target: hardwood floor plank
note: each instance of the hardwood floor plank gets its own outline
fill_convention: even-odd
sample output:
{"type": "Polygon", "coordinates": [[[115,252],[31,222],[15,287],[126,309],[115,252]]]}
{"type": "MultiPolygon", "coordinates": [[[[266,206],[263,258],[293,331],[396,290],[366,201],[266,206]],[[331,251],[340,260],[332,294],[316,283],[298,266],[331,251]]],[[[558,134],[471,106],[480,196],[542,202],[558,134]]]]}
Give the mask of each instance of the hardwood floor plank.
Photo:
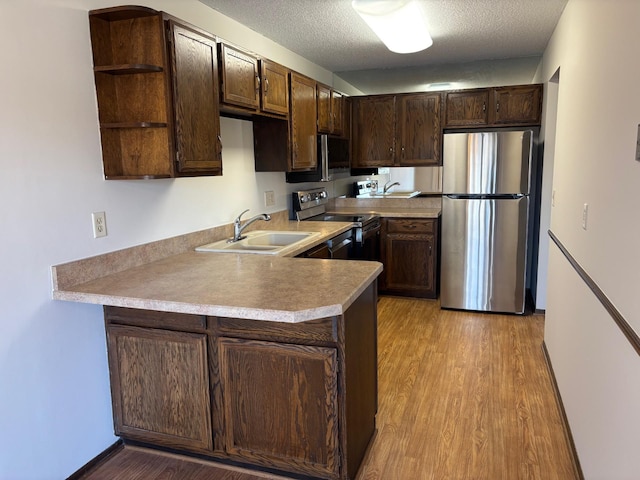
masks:
{"type": "Polygon", "coordinates": [[[438,301],[381,297],[379,304],[379,395],[378,432],[359,473],[358,480],[450,479],[567,480],[576,479],[541,347],[543,339],[544,318],[540,316],[497,315],[440,310],[438,301]]]}

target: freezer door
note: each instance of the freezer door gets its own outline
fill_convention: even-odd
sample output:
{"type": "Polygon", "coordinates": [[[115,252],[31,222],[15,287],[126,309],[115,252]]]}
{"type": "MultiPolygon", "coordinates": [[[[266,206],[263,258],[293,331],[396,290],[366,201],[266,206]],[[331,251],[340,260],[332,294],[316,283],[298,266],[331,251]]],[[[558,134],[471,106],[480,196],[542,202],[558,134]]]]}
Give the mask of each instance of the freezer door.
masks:
{"type": "Polygon", "coordinates": [[[521,131],[458,133],[448,133],[443,136],[443,194],[529,194],[530,184],[530,172],[533,131],[521,131]]]}
{"type": "Polygon", "coordinates": [[[454,199],[444,196],[443,200],[442,219],[441,306],[445,308],[485,311],[524,313],[527,246],[527,227],[528,197],[513,199],[454,199]]]}

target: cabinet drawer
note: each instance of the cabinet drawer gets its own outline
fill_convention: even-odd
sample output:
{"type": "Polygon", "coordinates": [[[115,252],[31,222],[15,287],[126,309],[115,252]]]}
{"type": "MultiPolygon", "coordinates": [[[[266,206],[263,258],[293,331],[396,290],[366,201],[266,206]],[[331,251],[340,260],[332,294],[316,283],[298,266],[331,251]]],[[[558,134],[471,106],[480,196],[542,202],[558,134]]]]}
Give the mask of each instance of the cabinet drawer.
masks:
{"type": "Polygon", "coordinates": [[[108,306],[104,308],[105,319],[108,324],[118,324],[168,330],[191,332],[204,332],[206,329],[206,317],[198,315],[176,313],[135,309],[119,307],[112,307],[108,306]]]}
{"type": "Polygon", "coordinates": [[[387,219],[387,233],[434,233],[435,229],[435,220],[431,219],[387,219]]]}
{"type": "Polygon", "coordinates": [[[210,328],[221,336],[261,340],[267,340],[301,344],[332,344],[337,342],[337,319],[333,317],[297,323],[289,323],[218,317],[209,317],[210,328]]]}

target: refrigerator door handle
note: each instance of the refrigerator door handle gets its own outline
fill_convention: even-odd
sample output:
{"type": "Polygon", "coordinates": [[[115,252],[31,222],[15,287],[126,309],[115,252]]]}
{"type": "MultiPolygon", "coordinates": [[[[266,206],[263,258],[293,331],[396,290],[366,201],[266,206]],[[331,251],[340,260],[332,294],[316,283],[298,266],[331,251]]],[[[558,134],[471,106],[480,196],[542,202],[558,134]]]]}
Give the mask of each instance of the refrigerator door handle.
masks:
{"type": "Polygon", "coordinates": [[[481,200],[486,199],[492,199],[496,200],[503,199],[519,199],[527,196],[523,194],[444,194],[445,197],[452,199],[458,199],[462,200],[475,199],[481,200]]]}

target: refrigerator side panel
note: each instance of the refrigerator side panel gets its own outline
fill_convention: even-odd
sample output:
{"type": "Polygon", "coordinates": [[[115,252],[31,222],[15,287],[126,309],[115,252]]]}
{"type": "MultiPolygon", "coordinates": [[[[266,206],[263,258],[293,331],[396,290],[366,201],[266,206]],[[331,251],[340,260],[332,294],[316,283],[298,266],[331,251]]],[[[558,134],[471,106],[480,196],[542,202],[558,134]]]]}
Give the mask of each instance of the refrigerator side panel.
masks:
{"type": "Polygon", "coordinates": [[[524,313],[525,300],[528,196],[517,199],[453,199],[443,196],[442,222],[441,304],[443,308],[501,312],[524,313]]]}
{"type": "Polygon", "coordinates": [[[443,193],[448,194],[477,195],[508,194],[528,194],[530,187],[530,166],[532,146],[532,131],[452,133],[444,134],[443,145],[443,193]]]}

